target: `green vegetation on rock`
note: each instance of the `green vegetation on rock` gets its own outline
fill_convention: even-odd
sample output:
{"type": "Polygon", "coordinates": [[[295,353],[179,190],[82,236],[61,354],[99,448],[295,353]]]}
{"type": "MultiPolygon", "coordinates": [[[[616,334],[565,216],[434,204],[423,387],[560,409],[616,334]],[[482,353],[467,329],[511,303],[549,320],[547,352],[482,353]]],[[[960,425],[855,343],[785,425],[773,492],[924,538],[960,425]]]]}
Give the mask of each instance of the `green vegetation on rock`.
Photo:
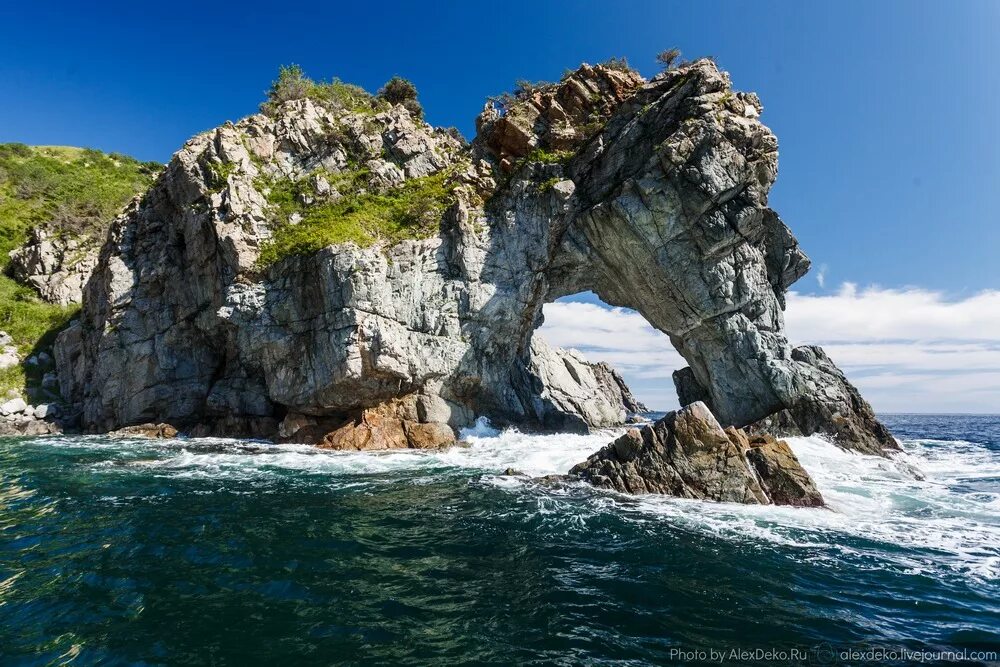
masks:
{"type": "Polygon", "coordinates": [[[673,69],[681,55],[681,51],[676,48],[670,48],[657,54],[656,59],[664,70],[673,69]]]}
{"type": "Polygon", "coordinates": [[[611,57],[611,58],[599,64],[609,69],[625,72],[635,72],[636,70],[630,66],[626,58],[624,57],[611,57]]]}
{"type": "Polygon", "coordinates": [[[148,188],[161,166],[156,163],[139,161],[117,153],[106,154],[96,150],[64,147],[30,147],[23,144],[0,144],[0,268],[6,265],[9,252],[22,244],[31,228],[42,224],[52,233],[69,235],[102,234],[110,220],[135,194],[148,188]]]}
{"type": "Polygon", "coordinates": [[[295,181],[286,180],[268,184],[268,199],[277,220],[273,236],[262,248],[259,260],[260,266],[265,267],[290,256],[311,254],[328,246],[350,242],[364,248],[379,242],[392,243],[407,239],[429,238],[437,232],[442,214],[454,200],[454,186],[447,171],[408,180],[401,186],[380,192],[366,190],[367,170],[328,175],[329,182],[342,196],[338,199],[302,205],[303,196],[311,193],[310,179],[295,181]],[[288,219],[297,214],[301,219],[294,223],[288,219]]]}
{"type": "MultiPolygon", "coordinates": [[[[159,164],[139,161],[117,153],[107,154],[95,150],[66,147],[32,147],[16,143],[0,144],[0,330],[9,333],[22,356],[49,346],[57,333],[78,310],[78,306],[59,306],[40,299],[33,289],[20,284],[6,274],[10,252],[26,242],[30,229],[43,226],[50,234],[73,237],[89,236],[99,242],[111,220],[132,197],[148,188],[161,168],[159,164]]],[[[19,365],[0,372],[0,395],[12,388],[23,392],[26,380],[25,367],[19,365]]]]}
{"type": "MultiPolygon", "coordinates": [[[[0,330],[7,332],[13,339],[19,353],[23,357],[50,347],[58,333],[79,311],[79,305],[63,306],[46,302],[39,298],[33,289],[21,285],[7,275],[0,275],[0,330]]],[[[27,385],[40,380],[39,373],[31,373],[22,363],[0,371],[0,397],[4,396],[11,388],[23,393],[27,385]]]]}
{"type": "Polygon", "coordinates": [[[573,151],[563,150],[548,150],[541,148],[535,148],[525,159],[525,163],[561,164],[566,162],[574,155],[573,151]]]}

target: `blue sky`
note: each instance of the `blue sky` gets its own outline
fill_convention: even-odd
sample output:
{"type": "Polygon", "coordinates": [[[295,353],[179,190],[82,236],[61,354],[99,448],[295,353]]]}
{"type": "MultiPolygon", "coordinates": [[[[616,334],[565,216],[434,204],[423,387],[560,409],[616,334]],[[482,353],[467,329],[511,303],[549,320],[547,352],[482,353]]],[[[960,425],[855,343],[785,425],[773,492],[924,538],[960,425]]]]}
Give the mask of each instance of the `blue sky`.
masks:
{"type": "MultiPolygon", "coordinates": [[[[568,67],[622,55],[647,76],[656,72],[654,55],[675,45],[688,57],[711,55],[731,74],[737,89],[758,91],[765,105],[762,120],[776,132],[780,145],[780,174],[770,200],[802,242],[816,268],[795,287],[802,295],[838,299],[847,283],[860,286],[854,294],[931,294],[941,304],[960,304],[999,287],[1000,226],[995,202],[1000,183],[1000,39],[1000,3],[990,2],[539,2],[333,3],[5,3],[0,12],[5,37],[0,43],[0,141],[89,146],[164,161],[192,134],[253,112],[279,64],[296,62],[315,78],[338,76],[372,90],[396,73],[416,82],[430,123],[457,126],[468,136],[485,97],[510,88],[517,79],[554,80],[568,67]]],[[[976,404],[1000,406],[1000,380],[996,392],[976,404]]],[[[901,332],[906,340],[922,339],[918,329],[901,332]]]]}

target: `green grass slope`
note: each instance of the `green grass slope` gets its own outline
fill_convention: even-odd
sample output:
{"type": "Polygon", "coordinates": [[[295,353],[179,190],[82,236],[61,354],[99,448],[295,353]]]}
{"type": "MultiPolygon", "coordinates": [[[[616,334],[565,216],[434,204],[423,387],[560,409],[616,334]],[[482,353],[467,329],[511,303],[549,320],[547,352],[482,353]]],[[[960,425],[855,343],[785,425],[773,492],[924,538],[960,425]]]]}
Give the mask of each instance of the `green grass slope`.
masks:
{"type": "MultiPolygon", "coordinates": [[[[8,275],[9,253],[24,243],[31,229],[41,226],[53,234],[77,237],[87,236],[100,242],[111,220],[134,195],[147,189],[161,168],[159,164],[139,161],[117,153],[106,154],[96,150],[56,146],[29,147],[23,144],[0,144],[0,329],[10,334],[22,356],[48,347],[55,335],[77,311],[76,306],[64,307],[44,302],[31,288],[21,285],[8,275]]],[[[0,371],[0,398],[12,388],[21,392],[41,374],[22,365],[0,371]]]]}

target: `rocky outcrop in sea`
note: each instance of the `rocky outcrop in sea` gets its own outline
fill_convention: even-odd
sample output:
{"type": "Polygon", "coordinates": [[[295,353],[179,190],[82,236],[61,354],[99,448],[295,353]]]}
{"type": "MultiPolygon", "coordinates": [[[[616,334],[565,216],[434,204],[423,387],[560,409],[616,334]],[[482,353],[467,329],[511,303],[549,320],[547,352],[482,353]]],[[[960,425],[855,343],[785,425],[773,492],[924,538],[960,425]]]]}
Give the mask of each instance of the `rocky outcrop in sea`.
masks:
{"type": "Polygon", "coordinates": [[[545,302],[591,290],[607,303],[634,309],[665,334],[690,364],[677,381],[682,404],[701,399],[724,426],[742,427],[768,418],[834,436],[843,447],[879,453],[896,445],[861,397],[826,357],[792,350],[784,334],[784,293],[810,266],[790,231],[766,202],[777,172],[777,139],[758,119],[763,109],[756,95],[732,91],[728,75],[709,60],[698,60],[646,80],[628,68],[584,65],[555,84],[530,87],[485,106],[472,144],[423,122],[412,107],[333,87],[324,95],[274,102],[264,112],[199,135],[178,151],[152,188],[114,221],[84,295],[81,318],[58,339],[56,350],[62,394],[79,410],[84,428],[104,431],[134,424],[165,422],[196,433],[301,438],[350,448],[363,441],[429,447],[478,415],[524,427],[585,429],[622,422],[630,398],[617,378],[567,352],[551,351],[536,338],[545,302]]]}
{"type": "Polygon", "coordinates": [[[596,486],[630,494],[662,494],[685,498],[749,504],[768,504],[818,507],[824,504],[821,494],[786,442],[767,435],[750,436],[732,427],[723,429],[704,403],[697,401],[678,411],[669,413],[653,424],[632,429],[570,470],[570,474],[596,486]]]}

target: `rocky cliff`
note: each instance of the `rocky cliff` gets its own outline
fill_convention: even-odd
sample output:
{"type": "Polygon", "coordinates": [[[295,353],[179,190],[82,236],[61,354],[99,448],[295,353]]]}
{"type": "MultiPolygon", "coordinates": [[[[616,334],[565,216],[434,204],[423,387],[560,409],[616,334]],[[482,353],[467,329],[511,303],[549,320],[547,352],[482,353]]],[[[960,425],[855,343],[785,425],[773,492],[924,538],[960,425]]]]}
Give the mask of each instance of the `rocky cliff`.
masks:
{"type": "Polygon", "coordinates": [[[481,414],[503,423],[582,428],[620,418],[579,388],[590,382],[609,385],[565,355],[549,354],[533,339],[545,302],[589,289],[611,304],[633,308],[668,336],[690,365],[681,394],[703,397],[723,424],[741,426],[790,410],[801,428],[835,434],[844,446],[880,451],[895,444],[835,367],[795,355],[783,334],[783,294],[808,269],[808,259],[766,200],[777,171],[777,140],[758,119],[762,109],[756,95],[733,92],[727,75],[705,59],[645,79],[627,68],[584,65],[557,83],[526,88],[484,107],[472,145],[423,123],[410,105],[365,96],[353,88],[302,86],[302,93],[272,101],[266,112],[194,137],[177,153],[151,190],[113,224],[85,293],[81,320],[60,337],[57,349],[62,390],[79,408],[86,427],[104,430],[139,422],[164,421],[221,433],[264,432],[320,419],[361,425],[371,413],[416,423],[458,426],[481,414]]]}
{"type": "Polygon", "coordinates": [[[2,143],[0,147],[0,336],[0,402],[8,406],[0,411],[0,432],[28,433],[47,432],[55,427],[53,419],[61,399],[52,358],[52,345],[59,330],[72,318],[82,297],[82,289],[95,265],[107,226],[127,201],[149,188],[161,166],[118,155],[80,148],[2,143]],[[43,423],[34,415],[45,414],[43,423]]]}

